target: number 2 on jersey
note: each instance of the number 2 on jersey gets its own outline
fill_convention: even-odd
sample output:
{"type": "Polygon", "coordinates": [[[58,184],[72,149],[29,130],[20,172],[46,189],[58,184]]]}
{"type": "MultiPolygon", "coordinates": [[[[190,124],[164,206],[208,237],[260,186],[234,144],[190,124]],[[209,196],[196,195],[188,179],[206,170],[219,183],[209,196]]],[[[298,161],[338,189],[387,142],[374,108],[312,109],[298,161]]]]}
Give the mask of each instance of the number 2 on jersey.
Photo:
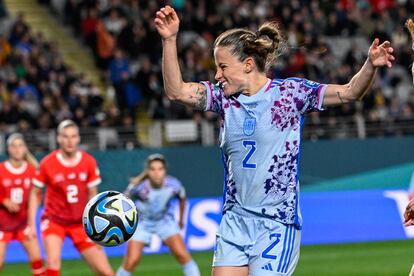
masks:
{"type": "Polygon", "coordinates": [[[68,185],[67,188],[67,199],[68,203],[77,203],[78,201],[78,187],[75,185],[68,185]]]}
{"type": "Polygon", "coordinates": [[[243,141],[243,147],[249,150],[246,155],[242,162],[243,166],[243,168],[255,169],[257,166],[257,164],[255,163],[250,163],[249,161],[252,156],[256,150],[256,141],[250,140],[247,140],[243,141]]]}

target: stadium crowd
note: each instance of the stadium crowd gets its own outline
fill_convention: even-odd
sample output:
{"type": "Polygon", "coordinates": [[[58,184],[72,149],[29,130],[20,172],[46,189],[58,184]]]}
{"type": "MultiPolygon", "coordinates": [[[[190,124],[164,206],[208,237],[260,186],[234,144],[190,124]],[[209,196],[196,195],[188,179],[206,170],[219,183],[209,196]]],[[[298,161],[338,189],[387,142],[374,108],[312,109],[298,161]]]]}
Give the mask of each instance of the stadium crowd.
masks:
{"type": "MultiPolygon", "coordinates": [[[[116,100],[103,112],[101,91],[63,63],[54,44],[45,41],[41,34],[32,34],[22,18],[17,20],[9,36],[0,38],[2,44],[0,78],[0,93],[2,100],[0,116],[0,129],[14,125],[20,132],[33,128],[47,129],[54,126],[59,119],[72,118],[82,126],[115,126],[133,122],[136,109],[146,112],[152,119],[182,119],[193,118],[198,121],[203,115],[215,122],[216,118],[213,114],[204,115],[168,101],[162,92],[161,61],[161,41],[154,28],[153,19],[156,10],[161,7],[163,1],[125,0],[86,0],[80,1],[66,0],[61,12],[65,22],[73,27],[75,34],[81,34],[83,40],[93,50],[97,63],[115,92],[116,100]]],[[[414,11],[414,5],[411,1],[377,0],[345,0],[337,1],[317,0],[307,1],[293,0],[251,1],[229,0],[214,1],[176,0],[171,2],[182,16],[179,52],[184,80],[214,79],[215,66],[210,52],[215,37],[225,29],[241,26],[255,27],[266,19],[276,19],[285,31],[286,43],[284,52],[268,73],[269,77],[282,78],[297,76],[325,83],[346,83],[359,68],[366,53],[362,52],[374,37],[392,40],[397,60],[393,69],[380,71],[372,92],[360,103],[346,105],[340,108],[331,108],[327,112],[312,114],[306,124],[318,126],[322,120],[332,129],[344,128],[346,133],[346,121],[338,117],[350,118],[359,113],[368,121],[383,126],[389,126],[396,121],[412,120],[414,109],[414,95],[410,72],[412,53],[409,35],[403,27],[404,22],[414,11]]],[[[330,137],[321,130],[316,135],[320,137],[330,137]]],[[[383,134],[394,134],[391,126],[383,134]]],[[[45,4],[52,1],[39,1],[45,4]]]]}
{"type": "MultiPolygon", "coordinates": [[[[411,84],[410,69],[412,53],[409,35],[404,28],[404,22],[414,11],[413,1],[373,0],[346,0],[336,1],[318,0],[306,1],[302,0],[244,1],[237,0],[205,1],[176,0],[171,2],[182,16],[179,52],[183,73],[183,78],[187,80],[214,79],[215,64],[210,53],[215,37],[225,29],[242,26],[255,27],[266,19],[274,18],[281,24],[286,36],[286,45],[284,53],[269,72],[269,77],[282,78],[294,76],[303,77],[325,83],[346,83],[361,65],[359,61],[367,54],[361,51],[375,37],[392,41],[397,57],[396,67],[391,71],[382,70],[372,92],[363,103],[351,104],[319,114],[312,115],[309,124],[317,124],[324,116],[331,127],[337,128],[341,121],[335,118],[363,114],[368,121],[381,124],[412,118],[414,109],[414,92],[411,84]]],[[[103,70],[107,70],[119,99],[122,98],[128,83],[134,83],[142,95],[141,103],[147,108],[151,117],[156,119],[173,118],[200,118],[199,114],[170,103],[162,94],[162,79],[160,74],[161,42],[156,33],[153,22],[153,13],[163,5],[162,1],[120,0],[98,1],[75,1],[67,0],[64,9],[65,21],[73,26],[77,33],[81,33],[85,42],[93,49],[98,63],[103,70]]]]}
{"type": "Polygon", "coordinates": [[[64,64],[55,44],[47,41],[41,33],[33,33],[24,20],[24,15],[20,15],[14,23],[8,35],[4,34],[0,36],[0,131],[5,132],[17,131],[30,135],[30,129],[48,130],[55,127],[61,121],[65,119],[72,119],[83,127],[99,125],[99,115],[102,111],[103,101],[101,91],[87,79],[85,75],[77,73],[71,68],[64,64]]]}

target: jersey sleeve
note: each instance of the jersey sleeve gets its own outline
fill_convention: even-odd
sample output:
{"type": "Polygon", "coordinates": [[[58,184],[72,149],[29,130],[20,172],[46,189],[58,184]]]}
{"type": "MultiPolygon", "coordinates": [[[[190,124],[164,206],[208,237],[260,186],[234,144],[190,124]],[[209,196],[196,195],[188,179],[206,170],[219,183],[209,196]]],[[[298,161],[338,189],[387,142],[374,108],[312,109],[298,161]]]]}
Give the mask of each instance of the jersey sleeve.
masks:
{"type": "Polygon", "coordinates": [[[90,188],[94,187],[100,184],[102,180],[101,179],[100,172],[95,159],[94,158],[90,158],[89,165],[88,170],[89,168],[88,174],[88,178],[87,187],[90,188]]]}
{"type": "Polygon", "coordinates": [[[1,205],[6,197],[7,197],[5,189],[3,185],[2,184],[2,178],[0,174],[0,203],[1,205]]]}
{"type": "Polygon", "coordinates": [[[34,177],[32,181],[33,185],[39,188],[44,188],[47,182],[47,175],[44,163],[40,163],[39,169],[36,172],[34,177]]]}
{"type": "Polygon", "coordinates": [[[204,81],[200,83],[202,84],[206,87],[207,99],[205,111],[212,111],[218,113],[222,112],[222,103],[224,95],[222,89],[217,85],[210,83],[212,82],[206,81],[204,81]]]}
{"type": "Polygon", "coordinates": [[[291,80],[295,82],[295,88],[293,97],[297,107],[302,114],[314,111],[323,111],[323,100],[327,85],[305,79],[297,78],[291,78],[287,80],[291,80]]]}
{"type": "Polygon", "coordinates": [[[174,186],[173,184],[175,195],[176,193],[176,197],[180,199],[185,199],[186,197],[186,191],[184,187],[180,181],[178,179],[174,178],[173,177],[174,186]]]}

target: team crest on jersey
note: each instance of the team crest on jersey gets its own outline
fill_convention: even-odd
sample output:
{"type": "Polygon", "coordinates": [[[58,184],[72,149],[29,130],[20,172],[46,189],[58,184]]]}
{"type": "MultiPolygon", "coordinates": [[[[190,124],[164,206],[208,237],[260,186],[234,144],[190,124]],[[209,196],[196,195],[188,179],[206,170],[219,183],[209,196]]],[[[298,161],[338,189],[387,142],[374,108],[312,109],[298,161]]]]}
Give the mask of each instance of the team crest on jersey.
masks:
{"type": "Polygon", "coordinates": [[[24,186],[27,188],[30,186],[31,182],[30,178],[25,178],[24,181],[24,186]]]}
{"type": "Polygon", "coordinates": [[[255,132],[256,124],[256,119],[251,117],[247,117],[244,122],[243,131],[245,135],[250,136],[255,132]]]}
{"type": "Polygon", "coordinates": [[[82,181],[86,181],[87,177],[87,174],[85,172],[81,172],[79,175],[79,179],[82,181]]]}
{"type": "Polygon", "coordinates": [[[11,179],[4,179],[3,181],[3,185],[6,186],[6,187],[11,185],[12,183],[11,179]]]}
{"type": "Polygon", "coordinates": [[[54,178],[54,182],[60,182],[65,180],[63,179],[65,179],[63,174],[59,173],[61,174],[57,174],[54,178]]]}

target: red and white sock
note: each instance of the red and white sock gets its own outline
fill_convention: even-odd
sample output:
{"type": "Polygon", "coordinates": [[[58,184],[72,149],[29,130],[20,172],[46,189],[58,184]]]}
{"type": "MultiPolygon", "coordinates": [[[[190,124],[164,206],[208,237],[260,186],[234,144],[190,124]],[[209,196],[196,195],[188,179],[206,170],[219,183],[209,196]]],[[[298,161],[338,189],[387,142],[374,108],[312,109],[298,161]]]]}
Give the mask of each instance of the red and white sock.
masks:
{"type": "Polygon", "coordinates": [[[58,270],[50,269],[46,269],[46,276],[58,276],[60,275],[60,271],[58,270]]]}
{"type": "Polygon", "coordinates": [[[43,261],[40,259],[32,262],[31,263],[32,272],[33,276],[45,276],[45,268],[43,266],[43,261]]]}

